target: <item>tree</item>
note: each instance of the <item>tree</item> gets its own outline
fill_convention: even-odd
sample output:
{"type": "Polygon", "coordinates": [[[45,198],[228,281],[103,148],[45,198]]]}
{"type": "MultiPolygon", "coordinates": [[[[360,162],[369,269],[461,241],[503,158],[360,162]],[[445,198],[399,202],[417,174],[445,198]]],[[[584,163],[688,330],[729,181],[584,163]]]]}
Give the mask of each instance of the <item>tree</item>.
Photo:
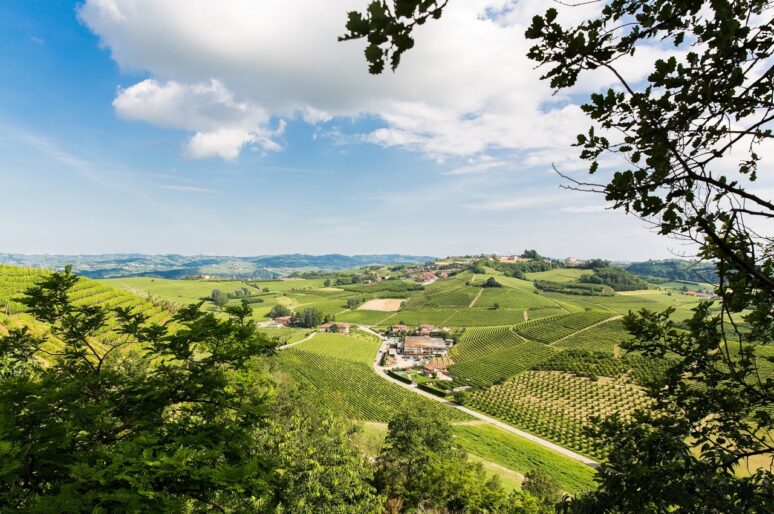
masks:
{"type": "MultiPolygon", "coordinates": [[[[663,235],[689,241],[697,246],[697,255],[717,268],[719,304],[701,303],[682,332],[670,318],[672,309],[659,313],[645,311],[627,316],[624,322],[634,339],[622,347],[653,357],[671,356],[669,370],[647,388],[655,407],[628,420],[615,416],[597,422],[596,436],[610,454],[599,473],[600,488],[567,503],[564,508],[578,512],[765,512],[774,505],[772,469],[753,469],[748,477],[735,473],[750,457],[774,455],[771,433],[774,380],[761,375],[760,348],[774,340],[774,239],[760,229],[774,217],[774,204],[751,186],[757,181],[760,145],[772,142],[772,90],[770,3],[763,0],[724,1],[610,0],[597,16],[572,27],[562,27],[553,8],[534,18],[525,36],[536,41],[527,55],[546,70],[544,77],[556,91],[573,86],[582,73],[609,73],[618,81],[617,88],[593,94],[583,110],[595,124],[576,140],[593,176],[608,172],[608,179],[597,183],[568,179],[570,188],[602,194],[613,207],[646,219],[663,235]],[[677,55],[651,60],[651,74],[640,84],[628,82],[619,64],[647,44],[652,50],[654,42],[673,45],[677,55]],[[603,158],[624,164],[605,171],[603,158]]],[[[381,72],[386,57],[397,67],[401,53],[412,47],[411,31],[429,17],[438,18],[445,1],[395,1],[395,10],[370,4],[366,15],[349,14],[347,39],[368,38],[367,58],[372,74],[381,72]]]]}
{"type": "Polygon", "coordinates": [[[283,388],[273,406],[271,414],[257,436],[260,449],[280,472],[272,475],[269,481],[267,507],[263,512],[281,512],[305,514],[314,514],[322,512],[349,513],[379,513],[384,499],[378,495],[372,484],[373,469],[367,459],[353,443],[352,438],[359,429],[351,423],[334,417],[294,391],[283,388]]]}
{"type": "Polygon", "coordinates": [[[533,249],[531,250],[526,250],[522,253],[521,257],[526,259],[537,260],[542,259],[541,255],[535,250],[533,249]]]}
{"type": "Polygon", "coordinates": [[[494,277],[489,277],[482,285],[482,287],[489,288],[493,288],[502,287],[502,286],[499,282],[498,283],[494,277]]]}
{"type": "Polygon", "coordinates": [[[377,459],[375,481],[377,490],[389,499],[399,498],[405,509],[434,509],[455,512],[508,512],[508,499],[498,479],[487,476],[480,463],[475,464],[468,462],[466,453],[455,447],[450,424],[437,418],[425,418],[418,414],[410,412],[398,415],[390,421],[384,445],[377,459]]]}
{"type": "Polygon", "coordinates": [[[556,479],[539,467],[528,472],[525,476],[525,480],[523,484],[523,490],[529,493],[540,501],[544,506],[552,507],[561,500],[562,496],[561,486],[556,479]]]}
{"type": "Polygon", "coordinates": [[[212,298],[213,304],[221,310],[226,306],[229,300],[228,296],[221,293],[221,294],[212,298]]]}
{"type": "Polygon", "coordinates": [[[365,301],[361,298],[350,298],[348,299],[347,300],[346,305],[348,309],[355,309],[365,301]]]}
{"type": "Polygon", "coordinates": [[[280,317],[291,316],[292,312],[289,308],[281,304],[278,304],[273,306],[269,312],[267,316],[273,319],[280,317]]]}
{"type": "Polygon", "coordinates": [[[495,310],[499,310],[500,306],[501,305],[497,302],[496,302],[492,305],[492,309],[495,310]]]}
{"type": "Polygon", "coordinates": [[[254,511],[264,494],[270,469],[262,455],[256,452],[255,433],[265,417],[268,390],[265,380],[247,370],[249,358],[272,352],[275,344],[258,333],[249,319],[251,311],[247,305],[227,307],[228,320],[220,320],[199,310],[200,304],[182,308],[169,324],[148,324],[146,316],[123,307],[109,312],[99,307],[73,305],[68,295],[78,280],[69,267],[62,273],[53,273],[31,288],[21,300],[34,318],[46,324],[63,346],[54,351],[44,336],[37,336],[25,328],[11,330],[0,342],[0,484],[0,503],[4,510],[17,512],[90,511],[121,512],[155,511],[178,512],[219,510],[254,511]]]}
{"type": "Polygon", "coordinates": [[[302,311],[294,313],[291,318],[290,325],[298,327],[309,328],[314,328],[320,325],[324,319],[323,314],[315,308],[307,308],[302,311]]]}

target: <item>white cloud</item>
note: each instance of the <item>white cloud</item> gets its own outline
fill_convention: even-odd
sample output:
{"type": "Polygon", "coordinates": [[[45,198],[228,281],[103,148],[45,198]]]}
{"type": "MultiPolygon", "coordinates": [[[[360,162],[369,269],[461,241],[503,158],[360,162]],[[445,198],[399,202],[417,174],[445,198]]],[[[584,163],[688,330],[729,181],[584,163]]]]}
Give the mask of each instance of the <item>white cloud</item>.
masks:
{"type": "Polygon", "coordinates": [[[552,194],[543,194],[532,192],[512,197],[492,198],[494,199],[483,198],[478,201],[464,204],[465,208],[478,211],[506,211],[528,209],[553,207],[566,202],[568,198],[567,194],[558,193],[552,194]]]}
{"type": "Polygon", "coordinates": [[[218,156],[225,159],[236,159],[245,144],[258,144],[265,150],[279,150],[282,146],[272,139],[283,132],[284,122],[275,131],[268,128],[270,116],[264,109],[248,102],[236,101],[233,94],[218,80],[190,85],[171,80],[162,83],[152,79],[147,79],[128,88],[119,90],[113,105],[118,115],[126,119],[143,121],[163,127],[195,132],[186,145],[186,154],[194,158],[218,156]]]}
{"type": "Polygon", "coordinates": [[[559,211],[566,213],[584,214],[606,212],[610,209],[610,206],[600,205],[587,205],[583,206],[572,206],[562,207],[559,211]]]}
{"type": "Polygon", "coordinates": [[[189,193],[213,193],[214,191],[210,189],[206,188],[192,186],[178,185],[162,185],[161,188],[164,189],[178,192],[189,193]]]}
{"type": "MultiPolygon", "coordinates": [[[[233,158],[247,145],[259,144],[266,150],[277,149],[266,125],[270,117],[298,117],[314,125],[338,117],[379,116],[387,125],[363,135],[361,139],[383,146],[396,146],[414,150],[436,160],[482,154],[498,149],[559,153],[589,124],[576,105],[567,105],[567,96],[553,97],[526,54],[531,43],[522,36],[533,15],[546,11],[545,0],[471,0],[452,2],[439,21],[426,24],[415,31],[416,47],[405,54],[398,72],[370,77],[362,53],[364,41],[340,43],[335,38],[344,32],[345,12],[365,7],[365,0],[297,0],[293,2],[282,0],[85,0],[78,13],[123,70],[147,72],[154,78],[120,91],[115,106],[121,116],[194,133],[186,149],[187,155],[233,158]]],[[[573,23],[600,8],[596,4],[579,8],[559,7],[561,19],[573,23]]],[[[579,91],[611,85],[615,79],[598,72],[592,82],[580,82],[579,91]]],[[[627,69],[635,80],[648,70],[634,59],[627,69]]]]}
{"type": "Polygon", "coordinates": [[[504,167],[507,163],[503,161],[491,160],[482,162],[469,164],[467,165],[455,168],[445,173],[447,175],[454,175],[475,174],[484,173],[496,169],[504,167]]]}

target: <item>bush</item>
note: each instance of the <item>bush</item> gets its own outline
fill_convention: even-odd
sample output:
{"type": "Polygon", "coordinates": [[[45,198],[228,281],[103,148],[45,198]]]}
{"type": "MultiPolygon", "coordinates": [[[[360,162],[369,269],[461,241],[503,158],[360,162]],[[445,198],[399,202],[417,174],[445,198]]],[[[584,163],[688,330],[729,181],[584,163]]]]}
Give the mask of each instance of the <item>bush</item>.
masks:
{"type": "Polygon", "coordinates": [[[292,311],[287,307],[278,303],[277,305],[273,306],[267,316],[273,319],[279,317],[289,316],[292,315],[292,311]]]}

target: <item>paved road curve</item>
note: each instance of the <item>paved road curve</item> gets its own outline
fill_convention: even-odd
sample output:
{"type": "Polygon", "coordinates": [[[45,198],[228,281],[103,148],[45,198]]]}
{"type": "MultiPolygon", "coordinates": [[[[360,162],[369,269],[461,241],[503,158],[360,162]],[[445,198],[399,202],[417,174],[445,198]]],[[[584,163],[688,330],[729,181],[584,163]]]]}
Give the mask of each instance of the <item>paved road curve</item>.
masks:
{"type": "Polygon", "coordinates": [[[563,455],[578,461],[593,468],[597,468],[601,465],[594,460],[527,432],[518,429],[508,424],[476,411],[467,408],[454,402],[444,399],[417,388],[416,384],[407,384],[389,376],[379,364],[383,354],[387,350],[385,337],[366,326],[357,326],[360,330],[379,337],[382,343],[373,365],[374,369],[379,376],[393,383],[431,400],[439,402],[468,414],[480,420],[529,440],[563,455]]]}

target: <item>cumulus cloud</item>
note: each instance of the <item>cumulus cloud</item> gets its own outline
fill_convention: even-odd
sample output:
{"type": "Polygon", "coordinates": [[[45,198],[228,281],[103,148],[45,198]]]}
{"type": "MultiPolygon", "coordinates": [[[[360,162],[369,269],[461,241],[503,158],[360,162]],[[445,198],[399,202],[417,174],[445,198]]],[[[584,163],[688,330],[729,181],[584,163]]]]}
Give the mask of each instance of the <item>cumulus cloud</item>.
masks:
{"type": "Polygon", "coordinates": [[[163,127],[195,132],[186,145],[186,154],[194,158],[218,156],[225,159],[235,159],[246,144],[257,144],[266,150],[278,150],[282,146],[272,138],[281,134],[284,127],[283,122],[274,130],[267,128],[271,116],[262,108],[248,102],[237,102],[232,93],[218,80],[189,85],[172,80],[163,83],[153,79],[147,79],[125,89],[120,89],[113,105],[118,115],[126,119],[143,121],[163,127]]]}
{"type": "MultiPolygon", "coordinates": [[[[346,11],[365,7],[364,0],[299,0],[292,2],[278,0],[86,0],[79,9],[80,19],[95,33],[123,70],[149,73],[153,78],[120,91],[115,103],[120,116],[193,132],[185,152],[193,157],[212,156],[234,158],[247,145],[259,145],[267,151],[279,147],[266,125],[271,117],[300,119],[315,125],[340,117],[378,116],[385,125],[362,135],[359,139],[387,147],[395,146],[414,150],[436,160],[484,154],[497,149],[549,152],[565,148],[588,123],[581,111],[564,96],[555,98],[525,55],[531,43],[522,36],[533,15],[547,9],[544,0],[469,0],[451,3],[440,21],[426,24],[415,31],[416,47],[406,54],[397,73],[374,77],[368,74],[362,52],[364,42],[337,43],[336,37],[343,32],[346,11]]],[[[592,5],[560,9],[560,19],[570,23],[590,15],[600,6],[592,5]]],[[[599,73],[592,82],[579,82],[577,92],[612,85],[615,78],[599,73]]],[[[648,68],[633,63],[627,69],[636,81],[648,68]]]]}

